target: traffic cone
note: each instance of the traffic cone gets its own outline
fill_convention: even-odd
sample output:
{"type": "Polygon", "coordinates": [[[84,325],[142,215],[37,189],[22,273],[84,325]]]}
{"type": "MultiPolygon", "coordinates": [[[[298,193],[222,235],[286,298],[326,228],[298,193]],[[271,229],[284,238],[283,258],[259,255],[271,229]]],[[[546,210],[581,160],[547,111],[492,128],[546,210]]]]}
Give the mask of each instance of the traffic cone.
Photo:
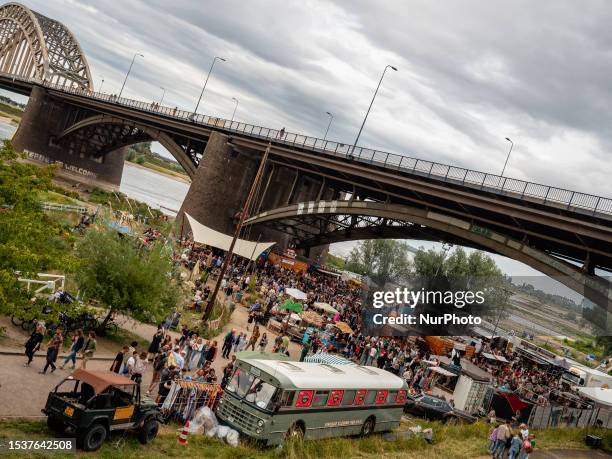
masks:
{"type": "Polygon", "coordinates": [[[189,432],[189,421],[188,419],[185,425],[179,435],[178,439],[178,443],[186,446],[188,442],[187,443],[187,439],[189,432]]]}

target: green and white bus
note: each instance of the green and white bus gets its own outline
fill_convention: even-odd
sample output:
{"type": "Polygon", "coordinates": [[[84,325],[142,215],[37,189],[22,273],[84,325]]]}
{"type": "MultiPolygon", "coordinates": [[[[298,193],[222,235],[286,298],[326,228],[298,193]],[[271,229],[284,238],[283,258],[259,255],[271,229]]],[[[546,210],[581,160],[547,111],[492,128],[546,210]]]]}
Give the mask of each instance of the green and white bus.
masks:
{"type": "Polygon", "coordinates": [[[238,359],[233,375],[217,407],[217,417],[245,435],[269,445],[280,444],[286,437],[299,436],[308,439],[318,439],[337,436],[362,435],[390,430],[399,426],[407,393],[407,386],[404,380],[382,369],[351,364],[347,365],[271,360],[262,353],[262,358],[238,359]]]}

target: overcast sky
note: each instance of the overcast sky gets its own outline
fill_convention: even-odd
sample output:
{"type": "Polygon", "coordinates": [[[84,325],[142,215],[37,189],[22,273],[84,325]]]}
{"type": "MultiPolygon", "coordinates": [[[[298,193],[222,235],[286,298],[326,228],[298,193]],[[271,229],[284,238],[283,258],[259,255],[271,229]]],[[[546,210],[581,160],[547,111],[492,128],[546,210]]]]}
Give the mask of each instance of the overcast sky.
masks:
{"type": "Polygon", "coordinates": [[[340,1],[128,0],[22,0],[32,9],[65,23],[77,37],[88,58],[96,89],[104,76],[104,92],[118,93],[133,54],[140,52],[124,92],[128,97],[159,101],[163,87],[167,88],[165,103],[192,111],[214,55],[228,59],[216,65],[199,112],[231,118],[235,96],[240,102],[236,116],[238,120],[322,137],[328,122],[326,110],[335,114],[329,139],[353,142],[384,66],[391,63],[400,71],[387,73],[360,140],[361,145],[499,174],[509,149],[508,136],[515,142],[506,175],[612,197],[611,163],[612,59],[612,3],[602,0],[571,1],[538,0],[435,2],[428,0],[377,1],[367,0],[340,1]]]}

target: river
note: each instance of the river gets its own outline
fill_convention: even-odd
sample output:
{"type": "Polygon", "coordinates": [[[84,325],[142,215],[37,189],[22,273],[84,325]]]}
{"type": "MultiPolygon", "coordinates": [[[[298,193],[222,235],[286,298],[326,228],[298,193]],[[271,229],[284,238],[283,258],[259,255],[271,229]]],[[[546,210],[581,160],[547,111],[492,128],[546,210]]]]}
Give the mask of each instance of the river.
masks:
{"type": "MultiPolygon", "coordinates": [[[[141,167],[138,167],[126,162],[124,168],[120,187],[120,191],[124,193],[129,197],[145,203],[154,208],[158,208],[169,215],[175,215],[170,209],[175,210],[179,209],[188,191],[189,184],[141,167]]],[[[0,139],[11,138],[16,130],[16,126],[0,120],[0,139]]]]}

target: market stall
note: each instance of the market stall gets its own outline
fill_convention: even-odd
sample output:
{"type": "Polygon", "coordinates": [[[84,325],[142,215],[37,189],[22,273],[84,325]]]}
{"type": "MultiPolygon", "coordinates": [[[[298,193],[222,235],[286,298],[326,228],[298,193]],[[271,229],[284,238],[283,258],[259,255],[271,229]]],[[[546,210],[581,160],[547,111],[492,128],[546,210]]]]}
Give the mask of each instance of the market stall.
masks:
{"type": "Polygon", "coordinates": [[[207,406],[213,409],[223,392],[219,384],[201,383],[184,379],[173,381],[170,390],[161,407],[162,413],[167,420],[175,420],[182,423],[193,418],[195,411],[202,406],[207,406]]]}

